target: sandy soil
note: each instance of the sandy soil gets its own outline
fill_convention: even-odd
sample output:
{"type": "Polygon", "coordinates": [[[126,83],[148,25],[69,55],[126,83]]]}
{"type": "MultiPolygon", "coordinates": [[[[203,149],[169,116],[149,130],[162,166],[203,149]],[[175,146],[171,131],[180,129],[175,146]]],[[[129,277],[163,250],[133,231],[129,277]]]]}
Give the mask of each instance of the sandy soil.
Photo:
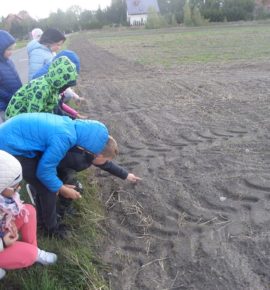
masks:
{"type": "Polygon", "coordinates": [[[119,163],[144,179],[140,184],[132,185],[97,171],[101,185],[101,196],[107,209],[108,218],[104,226],[109,233],[101,252],[104,262],[112,266],[106,275],[113,290],[158,289],[206,289],[257,290],[270,289],[270,245],[269,240],[270,200],[269,101],[270,63],[238,63],[214,66],[197,65],[179,67],[169,71],[147,68],[117,57],[77,37],[72,48],[81,56],[82,68],[78,92],[89,99],[84,111],[91,117],[107,124],[112,135],[118,140],[121,152],[118,158],[119,163]]]}

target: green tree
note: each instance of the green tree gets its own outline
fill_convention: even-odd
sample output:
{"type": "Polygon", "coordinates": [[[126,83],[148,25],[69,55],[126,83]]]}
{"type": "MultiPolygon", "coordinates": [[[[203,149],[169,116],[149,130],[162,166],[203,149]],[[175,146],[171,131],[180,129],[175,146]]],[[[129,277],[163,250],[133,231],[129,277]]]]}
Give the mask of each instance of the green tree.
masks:
{"type": "Polygon", "coordinates": [[[192,17],[191,15],[192,23],[196,26],[201,26],[206,24],[207,22],[201,14],[199,8],[196,6],[195,6],[192,11],[192,17]]]}
{"type": "Polygon", "coordinates": [[[160,10],[161,15],[163,15],[167,20],[167,22],[173,25],[173,19],[175,19],[177,23],[182,23],[184,18],[184,14],[183,9],[185,2],[185,0],[158,0],[158,2],[160,10]]]}
{"type": "Polygon", "coordinates": [[[113,0],[111,6],[106,9],[105,13],[106,23],[109,24],[116,24],[127,25],[126,10],[126,2],[123,0],[113,0]]]}
{"type": "Polygon", "coordinates": [[[78,31],[80,28],[80,22],[79,24],[80,16],[81,12],[82,14],[82,10],[79,6],[75,5],[70,7],[69,7],[66,12],[66,23],[67,27],[70,32],[74,31],[78,31]]]}
{"type": "Polygon", "coordinates": [[[253,0],[224,0],[222,8],[224,15],[227,19],[229,21],[247,20],[251,20],[253,17],[253,13],[255,5],[255,1],[253,0]]]}
{"type": "Polygon", "coordinates": [[[91,23],[95,22],[94,21],[94,17],[92,12],[88,10],[83,11],[80,15],[79,22],[81,29],[86,30],[91,28],[91,23]]]}
{"type": "Polygon", "coordinates": [[[66,32],[66,17],[65,12],[61,11],[63,10],[58,9],[56,13],[55,12],[50,14],[48,20],[47,19],[47,24],[49,27],[53,27],[60,30],[61,31],[66,32]]]}
{"type": "Polygon", "coordinates": [[[145,27],[147,29],[155,29],[165,27],[167,26],[167,24],[164,18],[158,13],[154,7],[150,7],[148,11],[148,15],[147,20],[145,27]]]}
{"type": "Polygon", "coordinates": [[[186,26],[190,26],[193,25],[192,19],[191,16],[191,8],[188,0],[185,2],[184,9],[184,23],[186,26]]]}
{"type": "Polygon", "coordinates": [[[225,16],[222,8],[223,4],[223,2],[219,0],[205,0],[205,2],[203,6],[202,4],[201,12],[203,16],[211,22],[219,22],[224,21],[225,16]]]}
{"type": "Polygon", "coordinates": [[[9,33],[12,34],[15,38],[22,39],[23,37],[23,25],[20,23],[16,21],[12,22],[9,33]]]}

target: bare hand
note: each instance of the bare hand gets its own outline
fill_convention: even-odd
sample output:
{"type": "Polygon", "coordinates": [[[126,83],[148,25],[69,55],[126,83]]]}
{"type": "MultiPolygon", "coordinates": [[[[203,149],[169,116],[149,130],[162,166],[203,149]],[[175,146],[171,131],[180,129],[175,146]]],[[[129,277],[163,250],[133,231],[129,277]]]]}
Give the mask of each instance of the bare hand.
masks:
{"type": "Polygon", "coordinates": [[[88,116],[83,115],[78,113],[76,117],[76,118],[81,119],[88,119],[88,116]]]}
{"type": "Polygon", "coordinates": [[[17,242],[19,235],[18,237],[18,233],[17,232],[14,236],[11,232],[7,232],[3,238],[4,243],[6,247],[8,247],[12,245],[16,240],[17,242]]]}
{"type": "Polygon", "coordinates": [[[12,235],[13,236],[17,236],[18,234],[18,230],[16,225],[13,220],[11,223],[11,226],[9,231],[12,235]]]}
{"type": "Polygon", "coordinates": [[[81,198],[81,194],[73,188],[75,188],[75,186],[73,185],[64,185],[60,188],[59,192],[63,197],[72,199],[76,199],[81,198]]]}
{"type": "Polygon", "coordinates": [[[131,173],[129,173],[127,177],[127,181],[128,180],[133,183],[135,183],[140,180],[143,180],[139,177],[138,177],[131,173]]]}
{"type": "Polygon", "coordinates": [[[77,97],[74,98],[75,104],[79,106],[81,105],[81,103],[85,101],[85,98],[81,97],[80,98],[77,94],[77,97]]]}

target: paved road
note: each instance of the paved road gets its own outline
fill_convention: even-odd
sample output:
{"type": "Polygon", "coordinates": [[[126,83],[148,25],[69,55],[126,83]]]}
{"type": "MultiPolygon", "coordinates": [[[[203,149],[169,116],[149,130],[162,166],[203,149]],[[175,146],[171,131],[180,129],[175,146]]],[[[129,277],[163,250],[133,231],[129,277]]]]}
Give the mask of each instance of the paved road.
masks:
{"type": "Polygon", "coordinates": [[[17,70],[23,83],[26,83],[28,80],[28,58],[27,54],[26,47],[19,49],[14,51],[12,57],[11,57],[15,64],[17,70]]]}

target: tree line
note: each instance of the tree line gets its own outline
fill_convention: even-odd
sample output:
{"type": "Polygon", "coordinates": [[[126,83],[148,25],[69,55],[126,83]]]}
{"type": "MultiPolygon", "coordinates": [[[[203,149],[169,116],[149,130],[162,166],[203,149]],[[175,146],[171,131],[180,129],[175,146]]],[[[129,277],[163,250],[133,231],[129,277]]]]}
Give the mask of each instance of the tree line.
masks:
{"type": "MultiPolygon", "coordinates": [[[[219,22],[230,21],[249,20],[270,18],[270,14],[269,10],[265,9],[263,5],[256,5],[255,0],[158,0],[160,13],[150,9],[147,28],[156,28],[170,25],[172,26],[181,24],[190,25],[202,25],[209,22],[219,22]]],[[[48,18],[37,20],[31,18],[19,21],[13,21],[7,30],[13,35],[18,38],[26,38],[29,32],[35,27],[39,27],[43,29],[51,26],[67,33],[83,30],[98,29],[107,26],[128,26],[127,19],[127,8],[125,0],[114,0],[108,8],[101,10],[100,8],[96,11],[83,10],[78,6],[73,6],[64,11],[60,9],[50,14],[48,18]]],[[[5,19],[3,17],[0,23],[0,28],[6,29],[5,19]]]]}

